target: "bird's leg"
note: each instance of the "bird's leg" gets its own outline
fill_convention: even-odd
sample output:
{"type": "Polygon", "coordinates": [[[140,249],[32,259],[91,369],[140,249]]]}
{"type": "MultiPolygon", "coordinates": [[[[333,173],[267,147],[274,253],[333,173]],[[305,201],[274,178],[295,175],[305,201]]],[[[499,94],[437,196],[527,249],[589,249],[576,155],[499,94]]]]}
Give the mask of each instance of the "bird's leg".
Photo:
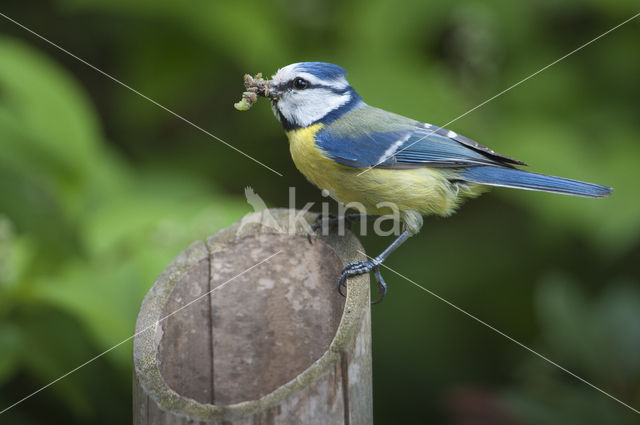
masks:
{"type": "Polygon", "coordinates": [[[307,234],[308,239],[311,244],[312,242],[312,236],[320,229],[324,228],[327,224],[330,228],[334,227],[344,221],[346,228],[350,229],[352,224],[354,220],[362,219],[364,217],[369,218],[375,215],[370,215],[358,213],[354,213],[352,214],[347,214],[343,216],[337,216],[333,214],[326,216],[319,215],[315,222],[311,226],[311,228],[307,234]]]}
{"type": "Polygon", "coordinates": [[[385,297],[387,290],[387,286],[380,272],[379,267],[390,254],[412,235],[408,230],[404,230],[383,252],[376,257],[370,260],[361,260],[349,263],[345,266],[338,281],[338,291],[341,295],[345,296],[341,288],[346,287],[346,280],[351,277],[373,271],[378,285],[380,296],[373,304],[379,303],[385,297]]]}
{"type": "Polygon", "coordinates": [[[380,272],[380,266],[392,252],[396,249],[410,237],[418,233],[423,223],[421,215],[414,211],[402,212],[402,217],[404,225],[404,230],[385,250],[376,257],[370,260],[361,260],[349,263],[345,266],[339,279],[337,288],[339,293],[345,296],[341,288],[346,287],[346,280],[351,277],[373,271],[378,286],[378,290],[380,297],[371,304],[376,304],[382,301],[387,292],[387,286],[380,272]]]}

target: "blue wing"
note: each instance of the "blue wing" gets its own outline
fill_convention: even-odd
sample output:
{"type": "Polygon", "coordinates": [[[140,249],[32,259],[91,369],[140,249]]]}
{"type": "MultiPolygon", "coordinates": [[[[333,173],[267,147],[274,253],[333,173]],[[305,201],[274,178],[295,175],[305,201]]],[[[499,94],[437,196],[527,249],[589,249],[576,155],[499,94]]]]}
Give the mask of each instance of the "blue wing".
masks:
{"type": "Polygon", "coordinates": [[[329,129],[320,131],[316,136],[317,145],[333,160],[344,165],[360,168],[372,167],[389,168],[447,167],[467,167],[477,165],[500,165],[509,167],[513,164],[525,165],[523,162],[498,154],[488,148],[449,130],[423,123],[415,123],[393,131],[362,133],[348,135],[335,133],[329,129]]]}
{"type": "Polygon", "coordinates": [[[550,192],[587,197],[602,197],[610,195],[613,189],[604,186],[564,178],[533,173],[515,168],[513,164],[526,165],[522,162],[499,154],[473,141],[448,130],[422,123],[399,124],[394,131],[362,133],[348,135],[331,131],[331,128],[320,130],[316,136],[316,143],[331,159],[343,165],[360,168],[374,167],[389,168],[447,167],[461,169],[455,180],[480,184],[550,192]]]}

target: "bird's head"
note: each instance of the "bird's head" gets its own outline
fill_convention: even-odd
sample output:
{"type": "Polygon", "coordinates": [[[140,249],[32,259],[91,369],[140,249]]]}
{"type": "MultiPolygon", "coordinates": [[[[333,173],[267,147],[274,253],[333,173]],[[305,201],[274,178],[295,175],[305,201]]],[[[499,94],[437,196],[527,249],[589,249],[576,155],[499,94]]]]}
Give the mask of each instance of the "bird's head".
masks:
{"type": "Polygon", "coordinates": [[[306,127],[317,122],[327,123],[338,118],[363,101],[344,78],[347,74],[344,69],[334,64],[321,62],[303,62],[292,64],[279,69],[271,79],[269,96],[271,100],[272,108],[276,116],[287,130],[306,127]]]}

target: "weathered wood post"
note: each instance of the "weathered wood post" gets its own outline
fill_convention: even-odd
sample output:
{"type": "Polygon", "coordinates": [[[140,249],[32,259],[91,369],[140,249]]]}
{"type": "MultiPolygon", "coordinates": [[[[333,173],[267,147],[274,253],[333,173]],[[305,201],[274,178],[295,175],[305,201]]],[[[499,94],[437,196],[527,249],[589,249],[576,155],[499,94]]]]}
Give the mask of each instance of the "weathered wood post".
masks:
{"type": "MultiPolygon", "coordinates": [[[[369,277],[365,275],[350,280],[346,300],[336,292],[336,282],[343,264],[363,257],[357,252],[363,248],[352,234],[320,236],[310,245],[302,227],[292,219],[298,211],[267,210],[246,216],[239,222],[201,242],[195,242],[172,261],[144,298],[138,317],[133,349],[134,363],[134,424],[214,424],[218,425],[281,424],[372,424],[372,388],[369,277]]],[[[305,214],[311,224],[317,214],[305,214]]]]}

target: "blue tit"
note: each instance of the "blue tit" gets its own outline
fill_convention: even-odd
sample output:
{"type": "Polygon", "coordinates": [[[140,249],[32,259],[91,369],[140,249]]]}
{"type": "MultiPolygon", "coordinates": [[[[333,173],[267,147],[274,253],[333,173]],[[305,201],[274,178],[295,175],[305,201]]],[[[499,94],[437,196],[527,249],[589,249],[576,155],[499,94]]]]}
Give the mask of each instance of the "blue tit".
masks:
{"type": "Polygon", "coordinates": [[[321,189],[325,189],[334,199],[345,204],[357,202],[366,207],[368,215],[389,213],[379,205],[390,202],[396,205],[403,222],[403,231],[392,244],[374,259],[349,263],[343,270],[337,286],[340,294],[349,277],[373,271],[382,297],[386,294],[386,285],[380,273],[380,265],[393,251],[422,227],[422,216],[433,214],[444,216],[452,214],[464,199],[477,196],[492,186],[549,192],[592,198],[607,197],[613,190],[605,186],[525,171],[517,167],[526,163],[500,154],[453,131],[415,120],[367,105],[346,80],[347,73],[340,66],[321,62],[303,62],[289,65],[278,70],[269,83],[269,91],[263,94],[270,98],[273,112],[283,126],[290,143],[290,153],[297,168],[308,180],[321,189]]]}

